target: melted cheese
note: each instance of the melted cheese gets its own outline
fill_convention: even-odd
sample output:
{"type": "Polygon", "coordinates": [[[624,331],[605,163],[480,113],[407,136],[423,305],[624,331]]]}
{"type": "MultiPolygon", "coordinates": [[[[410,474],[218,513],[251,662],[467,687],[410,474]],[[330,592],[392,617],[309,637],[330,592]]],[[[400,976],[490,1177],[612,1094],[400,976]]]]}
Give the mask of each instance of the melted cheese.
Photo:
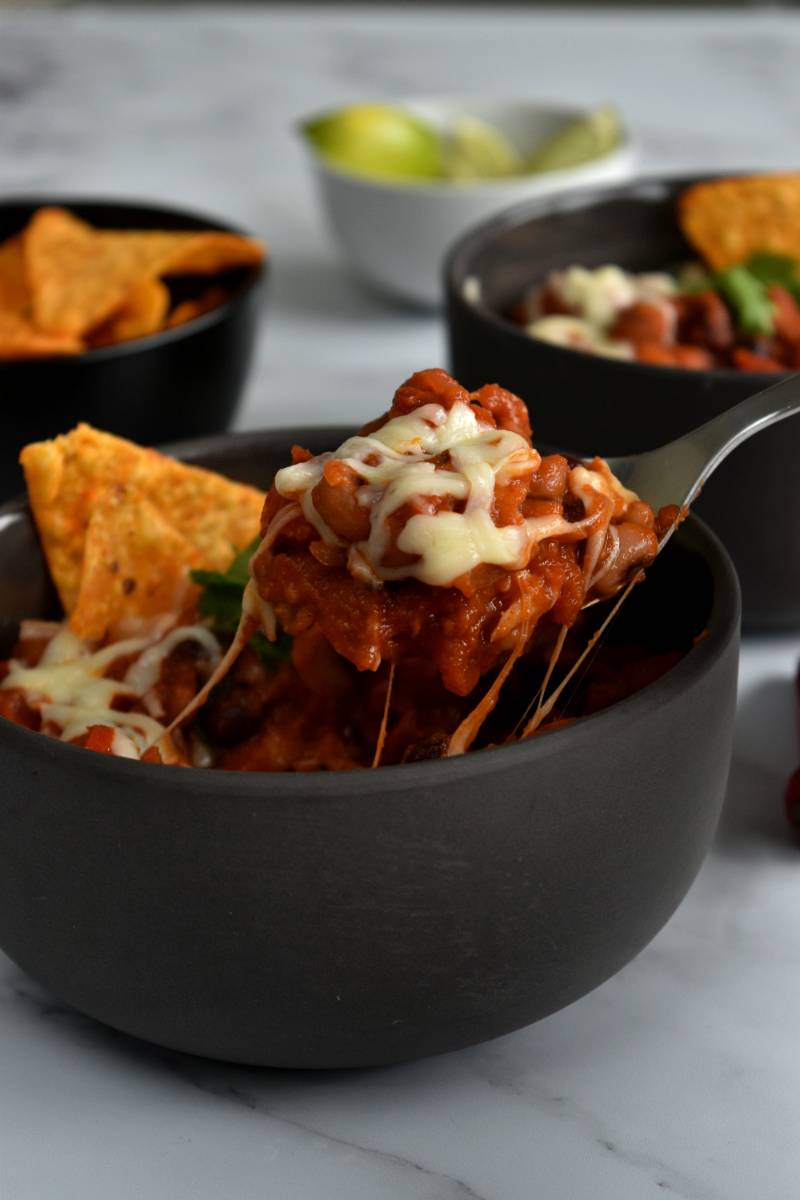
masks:
{"type": "Polygon", "coordinates": [[[363,481],[356,498],[370,512],[369,538],[348,547],[348,567],[354,575],[378,587],[385,581],[412,577],[432,586],[444,586],[483,563],[516,569],[525,565],[540,540],[573,532],[581,527],[558,516],[530,518],[517,525],[497,527],[491,514],[496,486],[536,470],[542,459],[521,434],[482,425],[470,404],[457,403],[448,410],[434,403],[393,419],[373,433],[348,439],[336,450],[279,471],[274,482],[279,493],[298,502],[306,518],[329,545],[344,545],[314,506],[313,490],[322,479],[326,464],[337,459],[351,468],[363,481]],[[382,560],[389,545],[389,517],[406,504],[423,510],[411,515],[397,538],[397,547],[415,560],[401,567],[387,567],[382,560]],[[424,512],[424,497],[451,496],[463,511],[424,512]]]}
{"type": "MultiPolygon", "coordinates": [[[[570,522],[557,515],[528,518],[519,524],[497,527],[491,513],[496,485],[537,470],[541,457],[519,433],[480,425],[473,407],[458,402],[449,410],[433,403],[406,415],[396,417],[373,433],[349,438],[336,450],[280,470],[274,482],[278,493],[297,502],[306,518],[328,545],[347,546],[328,525],[315,507],[313,493],[329,461],[343,461],[363,481],[356,500],[370,512],[369,539],[348,545],[348,568],[355,577],[372,586],[412,577],[432,586],[446,586],[482,563],[517,569],[526,565],[539,541],[564,535],[587,536],[593,523],[593,500],[598,494],[617,505],[621,499],[634,499],[605,467],[578,467],[570,473],[570,491],[583,502],[588,515],[583,522],[570,522]],[[422,510],[411,515],[397,537],[397,548],[414,558],[411,563],[398,567],[387,567],[383,560],[390,541],[389,517],[406,504],[422,510]],[[425,512],[424,497],[451,496],[463,511],[425,512]]],[[[285,510],[278,512],[263,544],[273,540],[285,510]]]]}
{"type": "Polygon", "coordinates": [[[633,347],[629,342],[611,338],[606,335],[585,318],[559,314],[539,317],[526,326],[526,330],[531,336],[554,345],[595,354],[602,357],[626,360],[632,360],[635,356],[633,347]]]}
{"type": "Polygon", "coordinates": [[[202,647],[214,665],[220,658],[219,645],[211,632],[203,626],[186,626],[175,629],[163,637],[133,637],[94,651],[65,627],[61,626],[45,649],[37,666],[31,667],[23,662],[11,660],[8,674],[0,686],[24,691],[30,702],[40,708],[44,732],[52,732],[67,742],[83,736],[93,724],[108,726],[115,730],[112,752],[124,757],[138,757],[167,733],[165,727],[152,716],[137,712],[122,712],[112,707],[115,698],[121,696],[142,700],[159,679],[164,659],[182,642],[192,640],[202,647]],[[110,678],[105,674],[116,661],[130,657],[134,659],[122,680],[110,678]]]}
{"type": "Polygon", "coordinates": [[[677,290],[677,283],[669,274],[656,272],[633,274],[613,265],[606,265],[591,269],[575,266],[551,274],[548,283],[573,313],[583,318],[598,332],[606,330],[614,321],[619,313],[638,301],[657,301],[674,295],[677,290]]]}

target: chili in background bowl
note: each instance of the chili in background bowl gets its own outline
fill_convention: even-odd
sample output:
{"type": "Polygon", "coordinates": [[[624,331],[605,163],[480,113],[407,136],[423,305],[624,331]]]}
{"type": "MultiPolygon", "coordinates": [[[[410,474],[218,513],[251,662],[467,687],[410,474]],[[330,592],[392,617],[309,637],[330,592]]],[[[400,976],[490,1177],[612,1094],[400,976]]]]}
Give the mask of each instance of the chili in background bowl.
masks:
{"type": "MultiPolygon", "coordinates": [[[[450,759],[363,771],[257,774],[157,766],[95,754],[0,720],[0,947],[27,972],[72,1006],[128,1034],[179,1050],[242,1063],[314,1068],[377,1065],[464,1047],[528,1024],[579,998],[629,962],[667,921],[697,874],[717,824],[729,767],[738,662],[739,594],[734,569],[722,545],[701,522],[689,517],[624,609],[632,638],[671,631],[696,643],[672,670],[614,707],[528,741],[450,759]]],[[[52,595],[29,512],[21,499],[0,509],[0,651],[7,654],[19,618],[53,615],[52,595]]],[[[178,455],[265,488],[297,440],[316,452],[341,442],[345,430],[301,430],[228,436],[179,446],[178,455]]]]}
{"type": "MultiPolygon", "coordinates": [[[[675,198],[701,176],[675,179],[646,179],[624,186],[565,194],[514,207],[469,232],[451,250],[445,269],[450,367],[467,388],[497,379],[529,404],[537,443],[577,454],[623,455],[645,451],[671,441],[775,381],[777,375],[721,369],[696,371],[600,357],[535,340],[506,315],[527,289],[544,282],[551,271],[575,264],[592,268],[611,262],[633,272],[669,269],[697,256],[678,229],[675,198]]],[[[800,490],[797,485],[800,456],[800,417],[795,417],[742,446],[716,472],[693,507],[721,536],[735,561],[742,585],[744,623],[752,629],[791,629],[800,625],[800,555],[792,552],[794,532],[800,525],[800,490]]]]}
{"type": "MultiPolygon", "coordinates": [[[[66,431],[82,421],[149,446],[183,436],[202,436],[225,431],[232,421],[241,398],[254,353],[262,286],[268,269],[268,259],[261,266],[227,273],[231,296],[221,305],[175,328],[71,356],[0,362],[0,393],[4,399],[3,438],[0,447],[0,499],[22,491],[23,477],[17,461],[20,449],[29,442],[45,439],[66,431]]],[[[0,199],[0,242],[23,229],[37,208],[58,204],[97,228],[151,230],[212,230],[238,234],[245,232],[213,216],[147,202],[47,195],[0,199]]]]}

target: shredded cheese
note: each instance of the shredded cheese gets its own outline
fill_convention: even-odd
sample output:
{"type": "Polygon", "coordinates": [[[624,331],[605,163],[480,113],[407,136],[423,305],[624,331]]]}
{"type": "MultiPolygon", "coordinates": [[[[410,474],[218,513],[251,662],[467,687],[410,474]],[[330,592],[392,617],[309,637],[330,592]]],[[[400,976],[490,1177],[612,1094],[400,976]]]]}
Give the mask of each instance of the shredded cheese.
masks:
{"type": "MultiPolygon", "coordinates": [[[[349,438],[336,450],[280,470],[274,482],[278,493],[297,502],[306,518],[326,543],[343,547],[346,543],[331,529],[315,506],[313,494],[329,462],[336,460],[346,464],[363,481],[357,492],[357,501],[369,511],[370,537],[348,546],[348,567],[353,575],[377,587],[386,581],[413,578],[432,586],[449,586],[457,578],[483,563],[515,569],[524,568],[540,541],[567,534],[584,536],[583,524],[554,515],[527,518],[517,525],[496,526],[492,512],[496,486],[538,469],[542,458],[521,434],[480,424],[474,407],[459,401],[448,410],[437,404],[427,404],[411,413],[394,418],[373,433],[349,438]],[[397,548],[413,558],[406,566],[388,566],[383,560],[390,543],[389,518],[406,504],[421,509],[411,515],[397,537],[397,548]],[[459,509],[426,513],[423,497],[452,497],[459,509]]],[[[593,488],[612,498],[610,479],[584,468],[593,488]]],[[[574,495],[585,491],[586,481],[579,473],[574,480],[574,495]]]]}
{"type": "Polygon", "coordinates": [[[84,735],[93,724],[107,726],[114,730],[111,752],[122,757],[139,757],[168,731],[154,716],[143,713],[119,711],[112,706],[117,696],[143,700],[159,679],[164,660],[180,643],[191,640],[203,647],[213,667],[220,659],[220,646],[213,634],[203,625],[177,627],[163,637],[158,634],[125,639],[95,651],[62,625],[46,647],[37,666],[32,667],[19,660],[10,660],[8,673],[0,687],[20,689],[41,712],[43,731],[66,741],[72,741],[84,735]],[[115,662],[127,658],[134,658],[122,680],[108,677],[106,673],[115,662]]]}

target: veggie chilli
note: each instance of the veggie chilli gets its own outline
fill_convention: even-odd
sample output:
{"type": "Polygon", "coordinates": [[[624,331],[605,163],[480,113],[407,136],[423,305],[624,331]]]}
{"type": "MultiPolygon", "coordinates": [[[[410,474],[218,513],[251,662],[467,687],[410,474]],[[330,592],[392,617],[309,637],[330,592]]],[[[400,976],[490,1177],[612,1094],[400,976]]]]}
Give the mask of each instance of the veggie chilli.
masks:
{"type": "Polygon", "coordinates": [[[551,273],[544,282],[532,287],[512,309],[509,316],[535,338],[570,349],[655,365],[698,369],[727,368],[745,372],[780,373],[800,368],[800,174],[714,180],[689,187],[678,197],[677,220],[687,241],[701,256],[702,262],[689,264],[679,270],[632,274],[613,264],[591,269],[576,265],[551,273]]]}
{"type": "Polygon", "coordinates": [[[543,287],[534,289],[512,310],[512,318],[535,338],[568,348],[625,360],[692,369],[730,368],[741,371],[782,372],[800,369],[800,277],[792,283],[795,263],[762,253],[747,263],[709,274],[694,264],[673,275],[661,271],[634,275],[612,264],[591,270],[576,266],[550,274],[543,287]]]}
{"type": "Polygon", "coordinates": [[[583,660],[594,617],[583,608],[639,579],[658,551],[660,537],[675,520],[674,509],[659,514],[621,485],[601,458],[585,463],[536,452],[523,401],[494,384],[470,394],[441,369],[415,374],[397,390],[391,409],[338,447],[316,457],[296,445],[291,464],[279,471],[263,505],[260,533],[236,555],[226,571],[191,560],[179,611],[163,614],[127,609],[98,640],[76,636],[69,613],[64,623],[25,622],[0,684],[0,713],[13,721],[95,750],[148,760],[249,770],[342,769],[436,757],[533,733],[611,702],[669,668],[681,655],[612,647],[587,678],[583,699],[568,710],[548,688],[557,661],[571,674],[583,660]]]}

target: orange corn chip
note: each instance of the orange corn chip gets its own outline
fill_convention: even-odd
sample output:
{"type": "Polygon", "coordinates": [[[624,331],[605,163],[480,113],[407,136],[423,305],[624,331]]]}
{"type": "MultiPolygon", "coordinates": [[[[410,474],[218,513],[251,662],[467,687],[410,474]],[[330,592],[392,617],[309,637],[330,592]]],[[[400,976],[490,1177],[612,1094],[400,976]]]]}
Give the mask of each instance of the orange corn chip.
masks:
{"type": "Polygon", "coordinates": [[[0,310],[0,359],[11,360],[20,360],[78,354],[85,348],[80,339],[64,335],[53,335],[42,333],[35,328],[29,320],[13,312],[0,310]]]}
{"type": "Polygon", "coordinates": [[[166,322],[166,328],[174,328],[190,321],[224,304],[230,296],[222,287],[215,287],[207,290],[200,297],[183,301],[177,304],[170,314],[166,322]]]}
{"type": "Polygon", "coordinates": [[[189,580],[188,571],[197,561],[198,553],[176,530],[154,504],[134,488],[113,486],[97,493],[86,532],[81,579],[76,604],[69,621],[70,627],[77,636],[90,641],[103,640],[112,625],[126,618],[152,617],[167,612],[180,612],[186,607],[195,591],[189,580]]]}
{"type": "Polygon", "coordinates": [[[30,297],[25,272],[21,238],[17,235],[0,244],[0,311],[13,313],[20,316],[27,315],[30,307],[30,297]]]}
{"type": "Polygon", "coordinates": [[[226,570],[234,552],[248,544],[258,533],[264,494],[201,468],[191,466],[82,424],[64,436],[24,447],[20,458],[25,474],[31,508],[38,527],[50,571],[67,614],[75,609],[81,584],[87,530],[94,509],[103,493],[114,484],[135,490],[146,498],[197,553],[196,565],[211,570],[226,570]]]}
{"type": "Polygon", "coordinates": [[[228,233],[209,231],[190,235],[191,240],[182,246],[177,246],[163,273],[178,275],[186,274],[193,275],[216,274],[233,269],[257,265],[264,259],[264,248],[259,241],[228,233]]]}
{"type": "Polygon", "coordinates": [[[122,306],[114,316],[87,336],[90,347],[99,347],[152,334],[162,328],[169,307],[170,297],[168,288],[159,279],[145,279],[133,287],[122,306]]]}
{"type": "Polygon", "coordinates": [[[103,322],[121,307],[133,287],[142,281],[171,273],[211,273],[262,261],[264,248],[256,241],[226,233],[108,230],[96,230],[60,207],[37,210],[24,234],[24,254],[30,286],[35,323],[44,331],[81,335],[103,322]]]}
{"type": "Polygon", "coordinates": [[[763,251],[787,255],[800,261],[800,174],[777,174],[742,178],[722,179],[694,185],[683,192],[678,201],[678,220],[684,235],[712,268],[719,270],[747,260],[755,253],[763,251]]]}
{"type": "Polygon", "coordinates": [[[118,234],[112,241],[62,208],[45,208],[37,211],[24,234],[24,251],[31,291],[35,323],[44,331],[80,335],[101,323],[121,307],[132,288],[144,279],[156,277],[169,259],[192,235],[159,233],[138,235],[118,234]]]}

